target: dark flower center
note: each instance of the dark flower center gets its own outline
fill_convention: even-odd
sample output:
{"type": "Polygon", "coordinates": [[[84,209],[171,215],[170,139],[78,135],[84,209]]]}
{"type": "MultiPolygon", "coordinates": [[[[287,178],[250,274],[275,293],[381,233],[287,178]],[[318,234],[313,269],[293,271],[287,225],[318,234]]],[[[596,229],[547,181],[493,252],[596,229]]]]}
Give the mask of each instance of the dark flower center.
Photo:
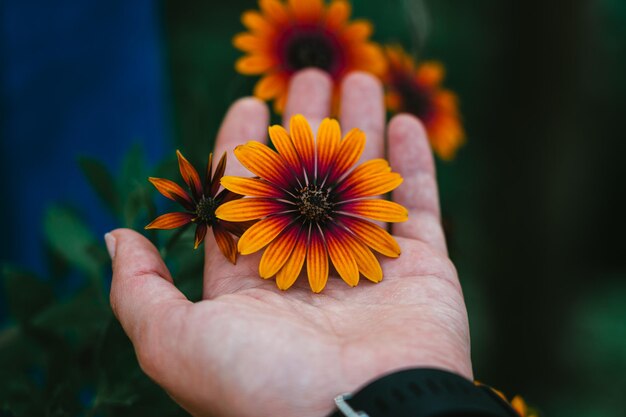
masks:
{"type": "Polygon", "coordinates": [[[309,67],[313,67],[321,69],[328,72],[334,72],[338,65],[338,58],[337,49],[331,37],[321,31],[321,29],[316,28],[308,30],[302,29],[296,30],[288,35],[284,46],[285,59],[288,70],[295,71],[309,67]]]}
{"type": "Polygon", "coordinates": [[[402,110],[413,114],[421,118],[426,118],[432,112],[432,96],[429,91],[428,91],[416,84],[412,78],[402,75],[398,75],[394,85],[395,88],[402,98],[402,110]]]}
{"type": "Polygon", "coordinates": [[[315,186],[305,186],[300,192],[297,201],[297,206],[300,213],[307,219],[312,222],[321,222],[329,218],[333,207],[329,197],[329,193],[328,189],[320,189],[315,186]]]}
{"type": "Polygon", "coordinates": [[[215,215],[215,211],[219,205],[214,198],[202,196],[200,200],[196,206],[196,214],[200,222],[211,225],[215,223],[217,219],[215,215]]]}

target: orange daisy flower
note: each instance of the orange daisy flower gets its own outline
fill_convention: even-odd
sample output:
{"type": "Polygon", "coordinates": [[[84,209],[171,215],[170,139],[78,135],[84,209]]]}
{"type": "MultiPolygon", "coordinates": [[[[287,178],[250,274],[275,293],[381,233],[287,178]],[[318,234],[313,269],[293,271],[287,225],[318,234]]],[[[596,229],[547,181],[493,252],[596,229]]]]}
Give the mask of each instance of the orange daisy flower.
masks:
{"type": "Polygon", "coordinates": [[[223,176],[226,165],[226,152],[221,158],[212,176],[212,154],[209,155],[204,184],[203,185],[196,170],[181,153],[177,151],[180,173],[190,192],[185,191],[182,187],[172,181],[165,179],[150,177],[149,180],[161,194],[170,199],[179,203],[186,211],[169,213],[160,216],[145,227],[145,229],[172,229],[192,223],[196,223],[194,249],[198,248],[205,238],[208,228],[212,228],[218,246],[225,257],[235,265],[237,253],[235,242],[230,233],[240,236],[251,223],[233,223],[217,219],[215,211],[221,204],[243,197],[224,189],[218,193],[220,186],[220,180],[223,176]]]}
{"type": "Polygon", "coordinates": [[[372,250],[389,257],[398,257],[400,253],[399,245],[389,233],[368,219],[386,222],[401,222],[407,220],[408,212],[403,206],[393,202],[369,197],[387,193],[399,186],[403,179],[398,173],[393,173],[386,159],[376,159],[366,162],[351,170],[362,154],[366,139],[362,131],[353,128],[342,140],[340,126],[336,120],[326,119],[320,125],[316,142],[307,120],[299,114],[290,120],[290,133],[278,125],[269,127],[269,135],[277,153],[264,144],[253,141],[235,148],[234,153],[241,163],[259,178],[223,177],[221,183],[228,190],[251,197],[223,204],[215,212],[219,219],[235,222],[240,221],[260,220],[242,235],[237,244],[240,254],[250,254],[267,247],[262,256],[258,271],[262,278],[276,277],[277,288],[285,290],[292,286],[300,273],[305,261],[308,279],[311,289],[318,294],[325,287],[329,273],[329,258],[341,278],[350,286],[357,286],[360,274],[375,283],[383,279],[382,269],[372,250]]]}
{"type": "Polygon", "coordinates": [[[460,119],[457,98],[454,93],[441,87],[444,76],[444,68],[441,63],[429,61],[416,65],[415,61],[399,46],[385,47],[385,53],[387,60],[387,71],[384,78],[387,89],[386,100],[388,109],[394,112],[407,112],[415,115],[423,122],[428,134],[431,145],[436,154],[443,160],[449,160],[453,159],[458,148],[464,143],[465,135],[460,119]]]}
{"type": "Polygon", "coordinates": [[[385,60],[379,47],[368,40],[372,32],[372,26],[368,21],[362,20],[348,21],[351,11],[350,2],[343,0],[334,0],[327,6],[323,0],[288,0],[286,4],[279,0],[259,0],[260,11],[247,11],[242,16],[242,22],[250,31],[236,35],[232,41],[235,47],[248,54],[237,61],[235,67],[239,73],[247,75],[264,75],[255,86],[254,95],[263,100],[274,100],[274,107],[277,112],[282,112],[286,103],[289,78],[298,70],[309,67],[314,67],[324,70],[336,81],[340,81],[344,75],[351,71],[358,70],[366,71],[380,76],[384,73],[385,60]]]}

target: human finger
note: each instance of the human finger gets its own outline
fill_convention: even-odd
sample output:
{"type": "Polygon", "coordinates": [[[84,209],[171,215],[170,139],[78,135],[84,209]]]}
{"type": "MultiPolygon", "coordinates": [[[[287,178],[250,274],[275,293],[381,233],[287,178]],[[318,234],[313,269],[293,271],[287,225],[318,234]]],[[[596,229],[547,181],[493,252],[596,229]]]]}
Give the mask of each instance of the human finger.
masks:
{"type": "Polygon", "coordinates": [[[231,105],[219,129],[214,148],[214,162],[219,160],[225,151],[227,154],[228,161],[226,165],[225,175],[246,176],[251,176],[250,172],[238,162],[234,156],[233,151],[236,146],[243,144],[250,140],[258,141],[263,143],[267,142],[267,129],[269,121],[269,111],[265,103],[255,98],[250,97],[246,97],[238,100],[231,105]]]}
{"type": "Polygon", "coordinates": [[[302,114],[308,121],[315,133],[319,125],[323,119],[329,116],[332,96],[332,81],[328,74],[318,69],[310,68],[296,73],[290,80],[287,102],[283,116],[283,125],[288,131],[290,118],[297,114],[302,114]]]}
{"type": "Polygon", "coordinates": [[[361,161],[384,157],[384,144],[385,110],[382,84],[379,80],[370,74],[363,72],[354,72],[345,77],[341,89],[341,109],[340,114],[342,130],[346,132],[353,128],[358,128],[365,132],[367,140],[364,151],[361,157],[361,161]]]}
{"type": "Polygon", "coordinates": [[[393,231],[395,235],[421,240],[431,245],[442,253],[447,254],[447,248],[441,223],[438,190],[433,155],[423,126],[419,120],[413,116],[406,114],[394,116],[388,127],[388,150],[391,167],[400,173],[404,179],[403,183],[393,192],[393,200],[407,208],[410,213],[406,222],[394,224],[393,231]]]}
{"type": "Polygon", "coordinates": [[[173,318],[184,313],[191,302],[174,286],[172,278],[157,249],[142,235],[129,229],[117,229],[107,234],[105,238],[112,260],[113,273],[110,296],[112,310],[133,343],[142,367],[150,367],[151,359],[155,357],[154,352],[160,349],[167,338],[158,337],[169,333],[173,318]]]}

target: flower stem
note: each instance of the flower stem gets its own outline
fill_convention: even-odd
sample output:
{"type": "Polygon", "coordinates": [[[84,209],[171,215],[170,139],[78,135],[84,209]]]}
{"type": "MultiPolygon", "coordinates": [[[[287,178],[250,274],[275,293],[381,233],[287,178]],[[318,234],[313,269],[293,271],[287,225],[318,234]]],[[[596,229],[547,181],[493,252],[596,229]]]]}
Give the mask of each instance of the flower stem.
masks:
{"type": "Polygon", "coordinates": [[[161,255],[164,259],[166,257],[168,253],[172,250],[175,245],[184,232],[188,229],[191,224],[192,223],[188,223],[177,230],[174,235],[173,234],[167,242],[164,248],[161,249],[161,255]]]}

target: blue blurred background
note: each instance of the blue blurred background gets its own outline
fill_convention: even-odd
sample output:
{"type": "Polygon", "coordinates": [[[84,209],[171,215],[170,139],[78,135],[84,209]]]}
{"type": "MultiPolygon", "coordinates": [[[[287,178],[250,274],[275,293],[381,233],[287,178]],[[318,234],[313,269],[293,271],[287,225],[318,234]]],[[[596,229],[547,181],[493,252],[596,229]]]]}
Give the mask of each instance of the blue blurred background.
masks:
{"type": "MultiPolygon", "coordinates": [[[[438,163],[438,175],[452,258],[458,267],[470,315],[476,377],[511,394],[521,393],[546,416],[622,417],[626,382],[626,275],[624,203],[626,137],[623,125],[626,97],[626,3],[620,0],[523,1],[393,0],[385,2],[354,0],[354,15],[372,20],[378,42],[399,42],[422,58],[441,60],[447,67],[446,85],[458,93],[469,141],[452,163],[438,163]]],[[[173,150],[178,146],[199,163],[208,152],[225,109],[234,99],[250,93],[255,80],[234,73],[233,63],[240,54],[230,45],[231,36],[242,30],[239,13],[256,5],[255,1],[62,1],[56,2],[5,0],[0,3],[0,98],[1,118],[0,181],[2,185],[0,259],[6,267],[0,311],[0,414],[29,415],[55,411],[63,415],[185,415],[138,370],[132,350],[105,303],[109,276],[101,236],[107,230],[125,224],[141,225],[145,218],[125,210],[126,223],[106,209],[78,167],[79,157],[96,157],[116,176],[127,176],[134,144],[141,145],[145,169],[134,172],[130,183],[145,184],[145,177],[162,171],[174,175],[173,150]],[[60,370],[55,364],[62,359],[71,365],[60,370]],[[35,398],[41,408],[25,406],[35,398]],[[95,267],[83,260],[92,254],[95,267]],[[70,206],[72,214],[54,207],[70,206]]],[[[197,282],[197,270],[178,266],[179,285],[197,282]]]]}
{"type": "Polygon", "coordinates": [[[65,201],[80,207],[97,233],[101,235],[117,225],[97,200],[80,171],[77,162],[79,156],[96,156],[112,169],[119,167],[121,159],[132,143],[141,143],[151,162],[155,163],[172,147],[171,110],[159,3],[150,0],[128,1],[121,0],[80,2],[68,0],[56,2],[5,0],[0,5],[2,53],[2,186],[5,196],[3,223],[2,258],[43,271],[43,243],[40,231],[44,209],[51,201],[65,201]]]}

